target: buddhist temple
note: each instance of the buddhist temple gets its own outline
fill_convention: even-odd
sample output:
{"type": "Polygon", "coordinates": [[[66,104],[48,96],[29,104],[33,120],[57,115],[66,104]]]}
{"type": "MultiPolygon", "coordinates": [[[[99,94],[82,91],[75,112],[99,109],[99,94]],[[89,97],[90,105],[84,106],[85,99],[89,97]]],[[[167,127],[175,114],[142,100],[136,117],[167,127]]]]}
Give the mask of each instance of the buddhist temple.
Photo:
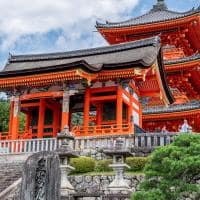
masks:
{"type": "Polygon", "coordinates": [[[143,112],[143,128],[147,131],[153,132],[161,130],[163,126],[166,126],[168,131],[178,131],[178,127],[182,123],[184,119],[187,119],[194,131],[199,132],[200,130],[200,16],[200,6],[197,8],[193,8],[186,12],[178,12],[169,10],[165,1],[163,0],[157,0],[157,2],[150,11],[141,16],[124,21],[118,22],[109,22],[103,23],[97,22],[96,27],[97,29],[109,44],[116,44],[144,39],[155,36],[159,36],[161,40],[163,62],[166,73],[167,82],[174,97],[175,101],[172,105],[165,107],[159,97],[154,96],[152,97],[146,97],[142,98],[143,112]]]}
{"type": "Polygon", "coordinates": [[[55,137],[67,127],[76,137],[134,134],[138,130],[144,132],[159,132],[165,125],[168,131],[175,133],[186,118],[195,132],[200,131],[200,22],[200,7],[182,13],[169,10],[164,0],[158,0],[151,10],[143,15],[126,21],[101,23],[97,22],[96,28],[110,45],[102,47],[65,52],[19,55],[10,55],[6,65],[0,73],[0,90],[6,93],[10,100],[10,111],[9,130],[5,133],[0,133],[0,140],[10,140],[55,137]],[[24,131],[19,131],[19,115],[21,111],[26,117],[25,127],[24,131]],[[83,118],[76,123],[73,121],[75,114],[83,118]]]}
{"type": "Polygon", "coordinates": [[[112,134],[133,134],[135,126],[142,127],[142,111],[141,98],[146,97],[158,97],[163,104],[168,105],[174,102],[170,89],[167,84],[162,58],[161,46],[159,37],[151,37],[153,38],[143,39],[127,43],[113,45],[104,47],[66,52],[46,54],[24,55],[11,55],[4,69],[0,74],[0,89],[5,92],[9,96],[11,101],[10,108],[10,114],[9,133],[1,133],[1,139],[22,139],[33,138],[54,137],[67,126],[73,133],[76,137],[105,135],[112,134]],[[83,123],[72,127],[72,115],[78,112],[83,114],[83,123]],[[26,123],[24,132],[19,132],[19,112],[23,112],[26,116],[26,123]]]}

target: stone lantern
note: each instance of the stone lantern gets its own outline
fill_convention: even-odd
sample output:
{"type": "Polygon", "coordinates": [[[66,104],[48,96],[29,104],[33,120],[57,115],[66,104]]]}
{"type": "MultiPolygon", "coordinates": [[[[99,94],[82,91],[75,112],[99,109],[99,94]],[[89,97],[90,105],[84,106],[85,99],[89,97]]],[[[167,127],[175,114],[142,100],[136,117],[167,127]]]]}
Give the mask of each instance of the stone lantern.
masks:
{"type": "Polygon", "coordinates": [[[130,188],[126,181],[124,179],[124,171],[126,168],[130,168],[125,162],[127,156],[132,156],[131,152],[125,146],[124,141],[120,138],[118,138],[115,142],[114,147],[103,151],[106,155],[111,156],[113,159],[113,163],[109,165],[115,172],[115,177],[108,187],[108,191],[113,192],[131,192],[130,188]]]}
{"type": "Polygon", "coordinates": [[[74,188],[71,184],[68,179],[68,174],[74,169],[73,167],[69,165],[69,162],[70,158],[77,157],[78,157],[77,153],[70,147],[69,142],[74,140],[74,138],[72,134],[69,131],[68,127],[65,127],[64,131],[60,133],[59,132],[57,138],[59,143],[60,140],[61,142],[61,147],[56,150],[57,154],[58,153],[60,160],[61,179],[61,188],[60,193],[61,191],[61,196],[66,197],[64,196],[69,196],[69,195],[74,193],[75,192],[74,188]]]}

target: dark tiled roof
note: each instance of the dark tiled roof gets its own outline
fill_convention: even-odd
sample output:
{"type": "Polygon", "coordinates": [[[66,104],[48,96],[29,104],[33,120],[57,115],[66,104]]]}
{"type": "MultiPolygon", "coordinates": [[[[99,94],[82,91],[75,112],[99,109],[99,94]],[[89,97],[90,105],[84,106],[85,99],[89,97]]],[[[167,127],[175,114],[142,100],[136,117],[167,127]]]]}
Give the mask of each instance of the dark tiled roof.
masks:
{"type": "Polygon", "coordinates": [[[187,62],[196,60],[200,59],[200,53],[196,54],[194,54],[194,55],[178,59],[172,60],[168,60],[164,61],[164,64],[167,65],[175,64],[187,62]]]}
{"type": "Polygon", "coordinates": [[[164,113],[179,112],[193,110],[200,109],[200,101],[196,101],[198,102],[192,102],[184,104],[176,105],[172,105],[168,107],[161,106],[155,107],[147,107],[143,109],[143,114],[155,114],[164,113]]]}
{"type": "Polygon", "coordinates": [[[27,55],[11,55],[4,69],[0,74],[8,72],[18,73],[16,72],[21,71],[31,70],[32,71],[39,70],[41,71],[47,68],[51,68],[55,69],[59,66],[65,66],[65,70],[68,65],[77,64],[81,62],[84,63],[88,70],[93,71],[99,71],[103,68],[107,68],[111,67],[111,65],[127,63],[131,63],[135,62],[144,66],[147,67],[154,63],[157,58],[160,47],[160,37],[153,37],[148,39],[138,40],[138,41],[109,46],[89,49],[58,53],[27,55]]]}
{"type": "Polygon", "coordinates": [[[153,7],[150,11],[143,15],[132,19],[120,22],[108,22],[108,21],[105,23],[96,22],[96,27],[99,28],[110,28],[127,27],[132,26],[159,22],[171,20],[181,18],[195,14],[200,12],[200,6],[197,8],[196,9],[194,8],[186,12],[177,12],[168,10],[168,9],[164,1],[160,1],[158,0],[158,3],[155,5],[153,7]]]}

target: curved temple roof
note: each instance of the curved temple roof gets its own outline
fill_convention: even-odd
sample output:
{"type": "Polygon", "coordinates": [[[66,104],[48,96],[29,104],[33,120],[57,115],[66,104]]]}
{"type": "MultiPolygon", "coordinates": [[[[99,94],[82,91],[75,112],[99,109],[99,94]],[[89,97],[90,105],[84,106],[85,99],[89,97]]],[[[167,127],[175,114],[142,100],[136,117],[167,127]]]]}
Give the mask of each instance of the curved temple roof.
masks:
{"type": "Polygon", "coordinates": [[[191,56],[181,58],[172,60],[165,60],[164,63],[166,65],[176,64],[181,63],[187,62],[191,61],[198,60],[200,59],[200,53],[196,53],[198,54],[195,54],[191,56]]]}
{"type": "Polygon", "coordinates": [[[143,109],[143,114],[156,114],[163,113],[180,112],[193,110],[200,109],[200,101],[195,101],[197,102],[192,102],[184,104],[176,105],[171,105],[168,107],[161,106],[155,107],[148,107],[143,109]]]}
{"type": "Polygon", "coordinates": [[[10,77],[14,78],[18,76],[34,75],[49,72],[55,72],[78,69],[82,69],[87,72],[92,73],[96,73],[102,70],[116,70],[128,68],[150,68],[153,64],[158,63],[159,82],[161,83],[168,102],[173,103],[174,100],[171,93],[166,81],[165,73],[161,53],[161,46],[159,37],[153,37],[151,38],[145,39],[132,42],[114,45],[104,47],[81,50],[66,52],[46,54],[24,55],[11,55],[4,69],[0,74],[0,80],[5,79],[10,77]]]}
{"type": "Polygon", "coordinates": [[[45,71],[49,70],[49,71],[53,70],[55,71],[62,67],[63,71],[64,70],[77,66],[84,65],[85,70],[92,72],[97,72],[103,69],[111,69],[124,66],[127,64],[132,65],[136,64],[143,68],[149,67],[156,61],[160,47],[160,37],[155,37],[147,39],[139,40],[135,42],[132,42],[109,46],[89,49],[73,51],[57,53],[46,54],[20,55],[11,55],[4,69],[0,74],[0,77],[11,74],[15,75],[29,72],[33,73],[45,71]]]}
{"type": "Polygon", "coordinates": [[[96,22],[96,27],[99,28],[116,28],[133,26],[137,25],[141,25],[151,23],[161,22],[170,20],[175,19],[183,18],[184,17],[193,15],[200,12],[200,6],[197,8],[196,9],[194,8],[186,12],[179,12],[168,10],[168,9],[164,1],[165,0],[158,0],[156,5],[154,5],[152,9],[150,11],[143,15],[132,19],[120,22],[108,22],[108,21],[104,24],[105,23],[96,22]]]}

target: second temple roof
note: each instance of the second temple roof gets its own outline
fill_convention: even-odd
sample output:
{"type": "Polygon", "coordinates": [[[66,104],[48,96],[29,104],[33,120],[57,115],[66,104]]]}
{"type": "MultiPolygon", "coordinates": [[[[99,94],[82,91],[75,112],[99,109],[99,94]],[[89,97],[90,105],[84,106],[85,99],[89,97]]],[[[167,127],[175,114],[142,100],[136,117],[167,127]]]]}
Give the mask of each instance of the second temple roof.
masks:
{"type": "Polygon", "coordinates": [[[182,12],[172,11],[168,9],[164,1],[165,0],[157,0],[157,4],[154,5],[152,9],[145,14],[135,18],[130,19],[125,21],[117,22],[108,22],[108,21],[105,23],[96,22],[96,27],[99,28],[116,28],[133,26],[145,24],[160,22],[177,19],[196,14],[200,12],[200,5],[197,9],[193,8],[190,10],[186,12],[182,12]]]}

